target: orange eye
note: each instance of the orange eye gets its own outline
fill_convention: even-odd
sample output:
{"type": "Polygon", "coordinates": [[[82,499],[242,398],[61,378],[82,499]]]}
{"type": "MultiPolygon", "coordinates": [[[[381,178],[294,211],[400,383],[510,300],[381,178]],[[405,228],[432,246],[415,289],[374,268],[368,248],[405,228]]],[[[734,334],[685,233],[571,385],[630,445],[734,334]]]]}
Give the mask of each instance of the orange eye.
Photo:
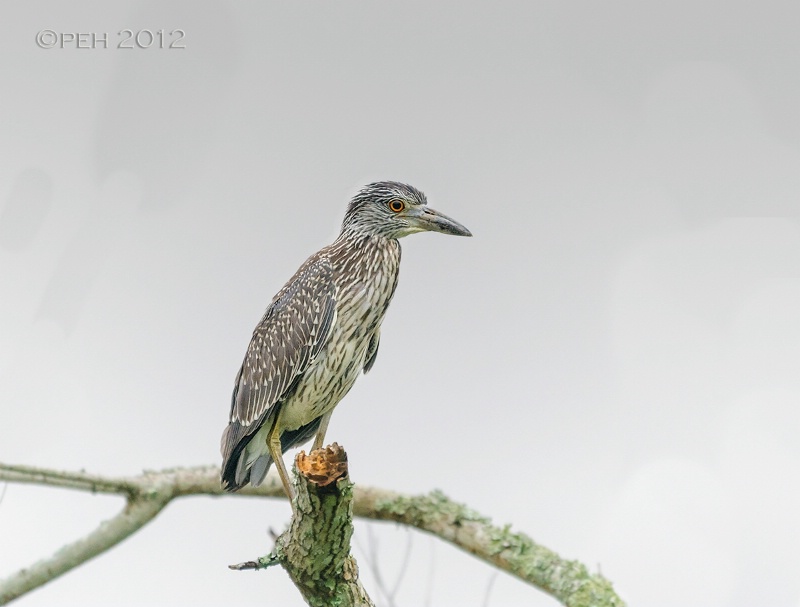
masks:
{"type": "Polygon", "coordinates": [[[401,212],[405,208],[405,204],[400,200],[394,200],[390,201],[388,206],[392,212],[397,213],[401,212]]]}

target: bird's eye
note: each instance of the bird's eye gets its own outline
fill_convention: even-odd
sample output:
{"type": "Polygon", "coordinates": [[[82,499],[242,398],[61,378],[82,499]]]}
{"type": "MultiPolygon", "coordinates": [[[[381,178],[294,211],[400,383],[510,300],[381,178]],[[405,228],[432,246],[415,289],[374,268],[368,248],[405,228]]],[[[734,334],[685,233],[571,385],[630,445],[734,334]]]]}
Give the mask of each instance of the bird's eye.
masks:
{"type": "Polygon", "coordinates": [[[405,208],[405,204],[400,200],[395,199],[388,203],[389,208],[392,212],[397,213],[401,212],[405,208]]]}

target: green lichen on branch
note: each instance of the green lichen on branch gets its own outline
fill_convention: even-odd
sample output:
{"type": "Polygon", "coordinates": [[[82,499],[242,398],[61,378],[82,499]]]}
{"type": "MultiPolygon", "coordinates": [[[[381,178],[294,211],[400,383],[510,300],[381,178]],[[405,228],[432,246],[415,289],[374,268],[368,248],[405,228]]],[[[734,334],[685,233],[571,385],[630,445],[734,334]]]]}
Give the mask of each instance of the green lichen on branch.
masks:
{"type": "Polygon", "coordinates": [[[510,526],[500,527],[492,525],[490,520],[464,505],[451,500],[438,490],[422,496],[408,496],[386,492],[365,491],[360,497],[365,505],[357,510],[357,514],[403,523],[434,534],[552,595],[567,607],[624,607],[624,603],[614,592],[611,584],[600,575],[591,574],[582,563],[563,559],[556,553],[538,544],[525,534],[511,531],[510,526]]]}
{"type": "Polygon", "coordinates": [[[346,477],[336,482],[335,490],[320,490],[310,483],[306,483],[306,488],[298,492],[297,510],[298,514],[293,520],[289,530],[277,540],[278,551],[282,554],[283,563],[296,585],[307,590],[303,595],[310,595],[314,600],[311,604],[336,604],[337,597],[342,591],[341,585],[349,556],[350,542],[353,532],[351,507],[352,503],[352,484],[346,477]]]}
{"type": "Polygon", "coordinates": [[[389,518],[412,524],[417,527],[421,528],[440,523],[444,519],[454,526],[469,522],[489,524],[490,520],[465,505],[452,501],[440,491],[435,490],[427,494],[418,496],[397,495],[386,499],[375,500],[375,508],[389,518]]]}
{"type": "Polygon", "coordinates": [[[502,568],[524,579],[535,580],[542,589],[551,594],[568,607],[623,607],[624,604],[614,592],[610,582],[598,574],[592,575],[584,565],[577,561],[563,559],[556,553],[538,544],[525,534],[511,531],[510,526],[501,527],[487,526],[489,552],[502,568]]]}
{"type": "Polygon", "coordinates": [[[230,569],[239,571],[246,570],[259,570],[268,568],[282,563],[283,559],[282,555],[277,551],[273,551],[273,552],[265,556],[259,558],[254,561],[247,561],[229,566],[230,569]]]}
{"type": "Polygon", "coordinates": [[[309,605],[313,607],[327,607],[374,606],[359,581],[357,564],[350,554],[350,547],[353,530],[352,518],[353,486],[347,475],[346,456],[343,450],[335,444],[333,446],[315,451],[307,456],[301,452],[296,459],[297,483],[297,499],[294,517],[289,528],[277,538],[273,552],[269,555],[233,568],[242,569],[260,569],[278,563],[282,565],[309,605]]]}
{"type": "MultiPolygon", "coordinates": [[[[550,594],[569,607],[623,607],[624,603],[614,592],[610,583],[599,575],[591,575],[581,563],[562,559],[524,534],[511,531],[510,527],[493,527],[489,519],[435,491],[423,496],[405,496],[389,490],[339,483],[337,475],[335,488],[345,501],[352,500],[352,514],[368,519],[390,521],[412,526],[437,536],[489,563],[550,594]]],[[[283,486],[276,475],[269,475],[260,488],[247,487],[235,494],[224,493],[219,481],[219,469],[215,466],[200,466],[152,472],[133,477],[102,477],[82,472],[67,472],[0,463],[0,480],[21,483],[29,483],[126,496],[128,503],[121,513],[86,536],[64,547],[52,556],[19,571],[0,582],[0,604],[17,598],[69,571],[118,543],[154,518],[172,498],[195,495],[254,497],[285,497],[283,486]]],[[[333,566],[336,578],[351,583],[351,598],[336,598],[337,583],[321,583],[325,596],[335,597],[314,604],[371,605],[365,593],[360,597],[357,568],[353,559],[313,562],[312,567],[333,566]]],[[[285,562],[282,553],[276,553],[233,567],[239,569],[261,569],[285,562]]],[[[324,500],[319,505],[325,517],[336,516],[337,509],[328,509],[324,500]]],[[[310,480],[325,483],[325,475],[313,469],[310,480]]],[[[335,544],[343,549],[349,538],[335,544]]]]}

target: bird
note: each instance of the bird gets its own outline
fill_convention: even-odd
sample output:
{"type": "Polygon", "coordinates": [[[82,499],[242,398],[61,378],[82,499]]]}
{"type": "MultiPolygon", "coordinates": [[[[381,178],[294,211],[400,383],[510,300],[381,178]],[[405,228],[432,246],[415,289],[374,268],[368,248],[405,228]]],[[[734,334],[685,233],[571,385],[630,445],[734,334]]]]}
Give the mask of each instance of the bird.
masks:
{"type": "Polygon", "coordinates": [[[294,510],[294,491],[282,457],[286,451],[315,437],[312,450],[322,447],[332,412],[361,374],[371,371],[378,353],[381,324],[397,287],[401,253],[400,238],[414,233],[430,231],[451,235],[472,236],[471,232],[455,220],[427,206],[426,194],[409,185],[390,180],[366,184],[349,201],[337,240],[310,256],[274,297],[254,331],[234,384],[228,424],[221,437],[221,484],[226,491],[236,491],[249,484],[259,487],[273,462],[294,510]]]}

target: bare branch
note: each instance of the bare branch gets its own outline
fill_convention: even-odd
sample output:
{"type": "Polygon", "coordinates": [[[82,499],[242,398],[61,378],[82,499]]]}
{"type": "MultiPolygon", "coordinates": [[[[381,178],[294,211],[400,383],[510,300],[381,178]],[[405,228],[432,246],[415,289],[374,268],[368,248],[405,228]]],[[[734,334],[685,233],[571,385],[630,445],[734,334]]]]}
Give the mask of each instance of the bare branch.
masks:
{"type": "Polygon", "coordinates": [[[94,493],[121,494],[125,495],[136,492],[141,486],[136,479],[126,479],[122,478],[112,479],[88,474],[84,472],[71,472],[59,471],[28,466],[0,464],[0,479],[16,483],[44,485],[82,490],[94,493]]]}
{"type": "Polygon", "coordinates": [[[113,518],[100,524],[100,526],[86,536],[61,548],[51,557],[40,561],[0,582],[0,604],[5,604],[50,581],[107,550],[120,542],[152,520],[169,502],[173,496],[155,491],[146,497],[129,501],[121,512],[113,518]]]}
{"type": "Polygon", "coordinates": [[[386,602],[387,607],[396,607],[394,601],[394,594],[389,592],[383,579],[380,568],[379,559],[379,549],[377,540],[374,536],[372,527],[368,524],[365,528],[367,533],[367,550],[364,549],[356,537],[356,543],[364,555],[362,562],[366,561],[366,564],[373,576],[375,585],[386,602]]]}
{"type": "Polygon", "coordinates": [[[413,540],[413,535],[407,532],[407,536],[406,547],[402,563],[391,592],[392,604],[396,595],[405,576],[406,571],[411,559],[411,555],[413,540]]]}
{"type": "Polygon", "coordinates": [[[482,607],[489,607],[489,601],[494,584],[497,577],[497,571],[494,571],[490,577],[488,581],[483,600],[482,607]]]}

